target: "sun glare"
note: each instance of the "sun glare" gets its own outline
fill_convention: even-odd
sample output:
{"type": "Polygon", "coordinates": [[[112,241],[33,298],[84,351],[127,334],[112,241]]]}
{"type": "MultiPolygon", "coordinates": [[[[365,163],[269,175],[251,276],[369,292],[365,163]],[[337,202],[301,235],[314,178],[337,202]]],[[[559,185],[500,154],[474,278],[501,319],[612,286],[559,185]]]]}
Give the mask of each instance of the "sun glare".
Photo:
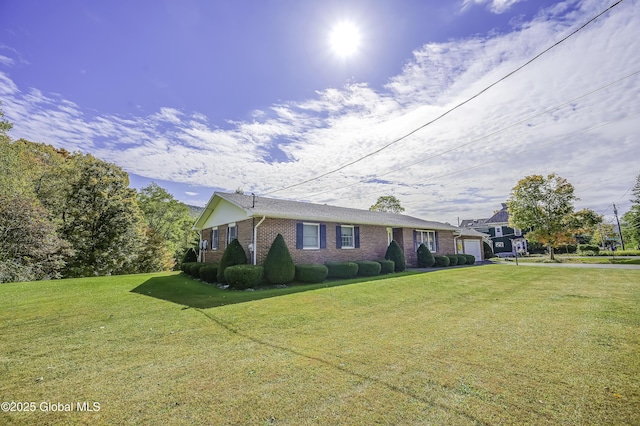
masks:
{"type": "Polygon", "coordinates": [[[351,56],[356,53],[360,45],[360,31],[352,22],[341,22],[332,29],[330,36],[330,45],[334,53],[341,57],[346,57],[351,56]]]}

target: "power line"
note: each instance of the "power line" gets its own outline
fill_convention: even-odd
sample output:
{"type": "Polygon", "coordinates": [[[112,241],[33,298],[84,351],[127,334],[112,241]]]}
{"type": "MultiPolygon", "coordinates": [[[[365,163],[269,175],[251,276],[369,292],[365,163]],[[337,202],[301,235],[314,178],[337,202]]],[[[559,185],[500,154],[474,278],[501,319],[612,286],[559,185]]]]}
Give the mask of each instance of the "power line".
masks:
{"type": "MultiPolygon", "coordinates": [[[[510,154],[507,156],[500,157],[465,168],[456,170],[445,174],[435,176],[430,178],[430,182],[446,177],[474,169],[493,163],[508,160],[506,159],[511,159],[516,155],[520,155],[527,152],[534,151],[538,149],[543,148],[558,142],[559,139],[562,139],[582,133],[597,129],[635,116],[640,115],[640,111],[639,111],[618,119],[612,120],[587,128],[575,131],[555,138],[545,143],[539,144],[529,148],[520,151],[514,154],[510,154]]],[[[370,191],[369,193],[377,193],[380,190],[370,191]]],[[[329,191],[324,191],[313,195],[318,195],[329,191]]],[[[365,191],[364,193],[360,193],[360,195],[364,195],[369,194],[365,191]]],[[[349,187],[345,185],[339,189],[349,187]]]]}
{"type": "MultiPolygon", "coordinates": [[[[456,146],[444,151],[408,164],[403,165],[381,174],[376,174],[365,179],[379,178],[394,173],[400,170],[405,170],[418,164],[431,160],[456,150],[470,145],[503,132],[524,123],[541,116],[558,110],[567,105],[569,105],[580,99],[584,98],[640,73],[640,71],[635,71],[630,74],[588,92],[570,100],[531,116],[524,118],[517,122],[495,131],[472,140],[466,143],[456,146]]],[[[347,185],[340,186],[339,190],[345,189],[361,183],[366,180],[362,179],[357,182],[347,185]]],[[[329,189],[324,191],[318,192],[308,195],[310,197],[321,195],[325,193],[336,191],[333,189],[329,189]]]]}
{"type": "Polygon", "coordinates": [[[404,135],[367,154],[336,168],[312,178],[265,193],[264,195],[269,195],[302,185],[335,173],[374,155],[392,146],[434,123],[483,94],[498,84],[510,77],[530,64],[548,52],[579,32],[592,23],[597,19],[624,1],[625,0],[619,0],[564,37],[533,57],[522,65],[513,70],[469,98],[451,108],[435,118],[404,135]]]}

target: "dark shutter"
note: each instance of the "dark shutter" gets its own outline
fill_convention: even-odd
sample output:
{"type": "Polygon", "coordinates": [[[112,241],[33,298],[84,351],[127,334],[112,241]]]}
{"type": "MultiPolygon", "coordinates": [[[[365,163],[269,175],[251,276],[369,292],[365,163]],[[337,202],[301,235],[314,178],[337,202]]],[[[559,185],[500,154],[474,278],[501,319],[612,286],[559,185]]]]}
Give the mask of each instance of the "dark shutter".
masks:
{"type": "Polygon", "coordinates": [[[296,226],[296,248],[298,249],[302,249],[303,247],[303,223],[297,223],[296,226]]]}
{"type": "Polygon", "coordinates": [[[325,249],[326,247],[326,225],[324,224],[320,224],[320,247],[321,249],[325,249]]]}
{"type": "Polygon", "coordinates": [[[336,247],[337,249],[341,249],[342,248],[341,231],[341,227],[342,226],[338,225],[336,227],[336,247]]]}
{"type": "Polygon", "coordinates": [[[435,242],[434,240],[434,245],[436,250],[435,251],[437,252],[439,247],[438,234],[438,233],[436,230],[434,233],[435,242]]]}
{"type": "Polygon", "coordinates": [[[354,229],[354,244],[355,248],[360,248],[360,230],[358,226],[355,226],[354,229]]]}
{"type": "Polygon", "coordinates": [[[414,251],[418,252],[417,251],[419,247],[418,244],[417,235],[418,233],[415,229],[413,232],[413,233],[414,251]]]}

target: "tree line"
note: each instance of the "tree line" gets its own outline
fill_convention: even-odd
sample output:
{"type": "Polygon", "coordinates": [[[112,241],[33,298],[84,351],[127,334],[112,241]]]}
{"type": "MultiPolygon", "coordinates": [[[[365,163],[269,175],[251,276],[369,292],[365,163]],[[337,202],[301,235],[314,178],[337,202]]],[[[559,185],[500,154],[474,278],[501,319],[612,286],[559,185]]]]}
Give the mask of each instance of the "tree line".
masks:
{"type": "Polygon", "coordinates": [[[13,140],[7,135],[13,124],[5,120],[0,109],[0,282],[28,281],[44,279],[151,272],[171,269],[180,261],[186,249],[195,245],[197,237],[191,229],[193,222],[189,206],[177,201],[165,190],[154,183],[138,191],[129,187],[129,175],[116,165],[79,152],[71,152],[48,145],[24,140],[13,140]]]}

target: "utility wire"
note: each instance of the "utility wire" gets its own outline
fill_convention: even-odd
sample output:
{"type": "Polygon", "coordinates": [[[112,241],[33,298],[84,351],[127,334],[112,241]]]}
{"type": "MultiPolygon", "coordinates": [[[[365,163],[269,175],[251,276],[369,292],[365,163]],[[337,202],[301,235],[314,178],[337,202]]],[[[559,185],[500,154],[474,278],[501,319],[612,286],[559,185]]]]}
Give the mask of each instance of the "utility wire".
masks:
{"type": "MultiPolygon", "coordinates": [[[[520,155],[524,153],[537,150],[548,146],[557,143],[559,139],[562,139],[582,133],[597,129],[634,116],[640,115],[640,111],[632,113],[618,119],[612,120],[587,128],[568,133],[550,140],[550,141],[519,151],[516,155],[520,155]]],[[[430,178],[430,182],[444,178],[453,175],[461,173],[494,163],[514,158],[514,154],[510,154],[507,156],[500,157],[465,168],[457,170],[430,178]]],[[[359,195],[364,195],[378,193],[380,190],[371,190],[373,191],[359,193],[359,195]]]]}
{"type": "Polygon", "coordinates": [[[526,62],[464,101],[460,103],[433,119],[404,135],[386,144],[380,148],[354,160],[344,164],[343,165],[312,178],[265,193],[264,195],[268,195],[283,191],[291,188],[303,185],[331,174],[335,173],[374,155],[405,139],[419,131],[434,123],[483,94],[498,84],[510,77],[530,64],[551,50],[579,32],[603,15],[624,1],[625,0],[619,0],[614,3],[569,34],[542,51],[526,62]]]}
{"type": "MultiPolygon", "coordinates": [[[[465,147],[510,129],[546,114],[556,111],[567,105],[571,104],[578,100],[591,95],[633,76],[640,74],[639,70],[625,76],[577,97],[541,112],[525,118],[517,122],[468,142],[451,148],[423,159],[398,167],[384,173],[370,176],[348,185],[341,186],[339,190],[345,189],[363,182],[370,179],[383,177],[401,170],[405,170],[418,164],[428,161],[446,154],[458,149],[465,147]]],[[[335,192],[335,189],[330,189],[308,195],[309,198],[329,192],[335,192]]]]}

